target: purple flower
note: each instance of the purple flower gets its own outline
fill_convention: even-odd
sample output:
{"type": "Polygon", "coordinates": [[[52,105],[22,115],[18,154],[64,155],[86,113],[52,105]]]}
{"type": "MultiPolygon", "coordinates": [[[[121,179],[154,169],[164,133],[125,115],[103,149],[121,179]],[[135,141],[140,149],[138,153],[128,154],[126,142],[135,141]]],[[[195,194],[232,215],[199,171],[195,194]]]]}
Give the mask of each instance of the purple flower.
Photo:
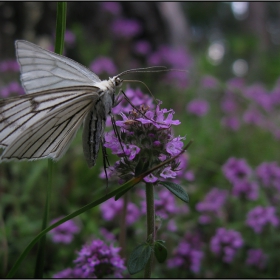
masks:
{"type": "Polygon", "coordinates": [[[182,137],[177,137],[175,138],[169,142],[167,143],[166,148],[167,153],[168,153],[173,156],[175,156],[181,152],[183,147],[183,142],[180,140],[185,139],[182,137]]]}
{"type": "Polygon", "coordinates": [[[62,271],[54,275],[54,278],[106,278],[110,277],[115,278],[121,278],[124,276],[122,274],[126,268],[124,265],[124,260],[119,256],[119,252],[122,248],[117,248],[112,245],[108,246],[102,240],[96,239],[98,240],[93,240],[90,244],[84,245],[78,253],[78,257],[74,261],[75,266],[73,269],[69,268],[62,271]]]}
{"type": "Polygon", "coordinates": [[[242,78],[235,77],[237,78],[233,78],[227,81],[227,88],[232,91],[233,90],[243,90],[245,85],[245,80],[242,78]]]}
{"type": "Polygon", "coordinates": [[[76,37],[73,32],[69,31],[71,30],[66,30],[65,33],[65,42],[70,45],[73,45],[75,43],[76,37]]]}
{"type": "Polygon", "coordinates": [[[150,53],[151,49],[151,46],[149,42],[145,40],[140,40],[142,41],[137,41],[134,45],[134,49],[135,53],[142,55],[146,55],[150,53]]]}
{"type": "Polygon", "coordinates": [[[18,63],[17,60],[8,60],[0,62],[0,72],[18,72],[20,68],[18,63]]]}
{"type": "Polygon", "coordinates": [[[267,264],[268,256],[261,250],[263,249],[250,249],[247,251],[247,255],[246,264],[250,266],[254,266],[261,270],[265,268],[267,264]]]}
{"type": "Polygon", "coordinates": [[[251,175],[252,171],[250,167],[247,163],[245,159],[239,159],[232,157],[227,160],[227,162],[223,165],[222,170],[223,172],[225,177],[232,183],[238,183],[238,182],[246,180],[251,175]]]}
{"type": "Polygon", "coordinates": [[[230,93],[226,94],[221,103],[221,109],[227,114],[231,113],[235,113],[237,111],[238,107],[237,103],[235,99],[230,93]]]}
{"type": "Polygon", "coordinates": [[[279,220],[277,216],[275,214],[276,209],[272,206],[265,207],[259,206],[257,206],[247,213],[246,224],[253,229],[256,233],[261,234],[264,229],[266,225],[270,224],[275,227],[279,225],[279,220]]]}
{"type": "Polygon", "coordinates": [[[258,197],[258,185],[256,182],[244,181],[239,181],[235,183],[234,182],[233,187],[232,194],[237,197],[242,197],[243,195],[246,199],[251,200],[256,200],[258,197]]]}
{"type": "Polygon", "coordinates": [[[223,117],[221,122],[223,126],[225,126],[234,131],[237,131],[239,129],[240,125],[239,119],[237,117],[233,116],[226,116],[228,117],[223,117]]]}
{"type": "Polygon", "coordinates": [[[96,74],[99,75],[105,72],[106,73],[109,75],[113,75],[116,74],[117,70],[115,65],[112,60],[108,57],[101,56],[101,57],[96,58],[91,64],[89,68],[96,74]]]}
{"type": "MultiPolygon", "coordinates": [[[[161,163],[163,159],[169,159],[182,151],[184,137],[174,137],[172,134],[172,125],[177,125],[181,123],[177,120],[173,120],[174,110],[160,109],[161,102],[159,100],[155,110],[151,110],[147,105],[141,105],[139,109],[133,108],[128,114],[120,113],[122,120],[116,121],[116,126],[120,127],[120,138],[116,138],[113,131],[109,133],[105,134],[105,142],[104,146],[111,149],[113,154],[118,155],[121,159],[114,167],[115,171],[123,181],[131,179],[134,175],[135,168],[143,165],[152,167],[161,163]]],[[[175,178],[179,172],[182,172],[179,167],[181,159],[177,158],[167,165],[160,168],[145,177],[144,181],[148,183],[155,183],[160,177],[165,178],[175,178]]]]}
{"type": "Polygon", "coordinates": [[[154,183],[158,181],[158,178],[151,173],[150,174],[143,178],[143,180],[147,183],[154,183]]]}
{"type": "Polygon", "coordinates": [[[167,264],[168,268],[186,269],[188,270],[189,269],[195,274],[199,273],[202,260],[204,256],[204,254],[202,250],[202,243],[200,239],[199,235],[194,235],[186,234],[186,235],[183,240],[179,243],[178,247],[174,250],[172,255],[173,255],[169,260],[168,258],[167,264]]]}
{"type": "Polygon", "coordinates": [[[202,77],[201,83],[202,87],[208,89],[212,89],[217,87],[219,83],[217,79],[214,77],[209,75],[205,75],[207,76],[202,77]]]}
{"type": "Polygon", "coordinates": [[[113,15],[120,15],[121,13],[122,8],[121,7],[120,3],[116,2],[109,2],[105,1],[100,3],[101,4],[101,8],[105,11],[113,15]]]}
{"type": "Polygon", "coordinates": [[[250,109],[244,112],[243,118],[244,122],[250,124],[259,125],[259,126],[263,124],[264,122],[263,116],[262,115],[258,110],[254,109],[250,109]]]}
{"type": "Polygon", "coordinates": [[[266,187],[272,186],[276,188],[276,189],[280,191],[280,168],[277,164],[276,162],[265,162],[261,164],[256,168],[256,173],[257,177],[261,180],[262,184],[266,187]]]}
{"type": "Polygon", "coordinates": [[[217,256],[218,256],[222,257],[223,262],[227,263],[231,263],[233,260],[237,252],[237,250],[243,246],[243,240],[241,235],[238,231],[232,230],[228,230],[225,228],[218,228],[215,235],[211,238],[210,243],[210,250],[217,256]]]}
{"type": "Polygon", "coordinates": [[[252,86],[247,88],[244,92],[244,95],[250,99],[253,100],[264,109],[269,112],[270,111],[271,111],[273,105],[271,101],[270,95],[267,92],[262,85],[258,84],[252,86]]]}
{"type": "Polygon", "coordinates": [[[111,29],[113,33],[116,37],[123,38],[131,38],[136,36],[140,34],[142,30],[142,26],[141,25],[137,20],[129,19],[121,19],[119,18],[113,21],[111,29]]]}
{"type": "Polygon", "coordinates": [[[222,217],[222,211],[221,209],[225,203],[228,195],[228,191],[219,189],[215,187],[214,187],[207,193],[203,201],[200,202],[196,204],[196,210],[202,213],[202,214],[199,218],[199,223],[204,224],[210,224],[213,219],[213,217],[222,217]]]}
{"type": "MultiPolygon", "coordinates": [[[[74,235],[80,232],[80,228],[74,220],[69,220],[67,221],[53,229],[49,232],[51,236],[52,241],[55,243],[62,243],[67,244],[71,243],[74,237],[74,235]]],[[[64,217],[60,217],[51,221],[51,225],[52,224],[64,217]]]]}
{"type": "MultiPolygon", "coordinates": [[[[100,208],[103,219],[110,221],[114,220],[115,218],[121,214],[123,206],[123,200],[122,198],[116,201],[112,198],[101,204],[100,208]]],[[[130,202],[129,201],[127,206],[126,221],[129,226],[130,225],[134,223],[139,218],[141,214],[139,209],[138,208],[134,203],[130,202]]]]}
{"type": "Polygon", "coordinates": [[[186,108],[188,112],[197,116],[201,116],[199,117],[206,115],[209,109],[209,105],[207,101],[199,99],[194,99],[188,103],[187,108],[186,108]]]}

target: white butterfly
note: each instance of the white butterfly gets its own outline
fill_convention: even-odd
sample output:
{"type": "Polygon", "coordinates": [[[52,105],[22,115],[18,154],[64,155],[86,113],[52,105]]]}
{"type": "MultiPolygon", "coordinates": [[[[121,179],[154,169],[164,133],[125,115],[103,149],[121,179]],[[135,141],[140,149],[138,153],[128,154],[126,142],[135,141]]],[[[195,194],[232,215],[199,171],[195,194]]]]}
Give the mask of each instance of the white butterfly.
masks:
{"type": "Polygon", "coordinates": [[[80,126],[84,121],[83,136],[83,150],[89,167],[94,167],[103,135],[106,118],[115,103],[116,88],[122,85],[121,76],[129,72],[137,71],[142,73],[143,68],[130,70],[124,72],[107,80],[102,81],[90,70],[78,63],[68,58],[43,49],[38,46],[26,41],[18,40],[15,44],[17,57],[21,71],[21,82],[25,90],[26,95],[0,100],[0,147],[5,149],[1,156],[0,161],[16,159],[21,160],[34,160],[46,158],[57,160],[65,153],[80,126]]]}

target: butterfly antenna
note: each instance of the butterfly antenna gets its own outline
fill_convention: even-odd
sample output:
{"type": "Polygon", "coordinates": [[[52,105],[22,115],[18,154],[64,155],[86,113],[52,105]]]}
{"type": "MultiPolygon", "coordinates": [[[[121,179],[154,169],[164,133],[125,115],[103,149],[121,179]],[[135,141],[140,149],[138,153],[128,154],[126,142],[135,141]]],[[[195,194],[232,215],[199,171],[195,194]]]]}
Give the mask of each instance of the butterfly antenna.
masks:
{"type": "Polygon", "coordinates": [[[147,85],[143,82],[139,80],[123,80],[123,82],[138,82],[144,85],[149,92],[151,96],[155,99],[154,95],[152,93],[147,85]]]}
{"type": "Polygon", "coordinates": [[[160,72],[164,70],[167,70],[167,67],[165,66],[153,66],[149,67],[141,68],[130,69],[122,72],[116,76],[114,77],[120,77],[126,74],[136,72],[160,72]],[[154,69],[158,69],[158,68],[162,70],[151,70],[154,69]],[[149,71],[150,70],[152,71],[149,71]]]}

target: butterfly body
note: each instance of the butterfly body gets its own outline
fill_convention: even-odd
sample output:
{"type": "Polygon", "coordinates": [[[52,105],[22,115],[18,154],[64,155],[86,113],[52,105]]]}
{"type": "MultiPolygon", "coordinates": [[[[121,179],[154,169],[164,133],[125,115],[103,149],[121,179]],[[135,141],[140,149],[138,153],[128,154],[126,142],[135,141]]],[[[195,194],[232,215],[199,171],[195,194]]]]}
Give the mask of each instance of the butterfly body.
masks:
{"type": "Polygon", "coordinates": [[[66,57],[58,55],[26,41],[18,40],[16,44],[16,52],[21,71],[21,81],[27,95],[0,100],[0,147],[5,149],[1,156],[0,161],[16,159],[21,160],[34,160],[46,158],[59,159],[66,151],[82,123],[84,123],[83,138],[83,148],[87,162],[90,167],[94,166],[103,135],[106,119],[114,105],[116,89],[122,84],[122,80],[116,76],[107,80],[102,81],[90,70],[78,63],[66,57]]]}

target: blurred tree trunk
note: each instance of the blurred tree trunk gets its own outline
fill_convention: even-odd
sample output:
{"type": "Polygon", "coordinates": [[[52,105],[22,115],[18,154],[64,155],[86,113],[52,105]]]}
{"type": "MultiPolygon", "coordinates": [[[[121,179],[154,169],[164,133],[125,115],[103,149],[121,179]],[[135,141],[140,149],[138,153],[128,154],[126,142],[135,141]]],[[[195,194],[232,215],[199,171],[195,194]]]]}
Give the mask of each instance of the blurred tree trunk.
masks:
{"type": "Polygon", "coordinates": [[[177,47],[186,47],[188,43],[188,38],[190,38],[188,24],[186,19],[187,15],[183,13],[183,8],[180,2],[158,2],[158,8],[164,20],[165,18],[167,28],[168,30],[169,40],[172,46],[177,47]]]}

